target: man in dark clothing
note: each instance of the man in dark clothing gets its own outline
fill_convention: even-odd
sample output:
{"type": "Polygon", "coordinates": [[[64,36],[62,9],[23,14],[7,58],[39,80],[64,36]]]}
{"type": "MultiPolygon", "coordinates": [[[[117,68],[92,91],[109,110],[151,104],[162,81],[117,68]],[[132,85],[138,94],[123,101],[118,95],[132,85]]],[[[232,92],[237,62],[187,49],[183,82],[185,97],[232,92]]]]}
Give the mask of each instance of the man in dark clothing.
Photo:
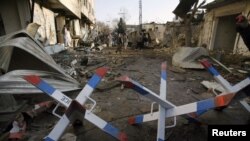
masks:
{"type": "Polygon", "coordinates": [[[123,37],[121,33],[119,33],[118,36],[117,41],[117,45],[118,45],[116,50],[116,54],[118,52],[121,54],[123,43],[123,37]]]}
{"type": "Polygon", "coordinates": [[[239,32],[239,33],[241,36],[245,44],[249,50],[250,52],[250,26],[246,17],[242,15],[240,15],[236,17],[236,31],[239,32]]]}
{"type": "MultiPolygon", "coordinates": [[[[241,15],[240,15],[236,17],[236,31],[239,32],[239,33],[241,36],[245,44],[249,50],[250,52],[250,26],[248,22],[248,20],[245,16],[241,15]]],[[[250,95],[250,86],[249,86],[245,88],[244,89],[243,91],[248,95],[250,95]]]]}

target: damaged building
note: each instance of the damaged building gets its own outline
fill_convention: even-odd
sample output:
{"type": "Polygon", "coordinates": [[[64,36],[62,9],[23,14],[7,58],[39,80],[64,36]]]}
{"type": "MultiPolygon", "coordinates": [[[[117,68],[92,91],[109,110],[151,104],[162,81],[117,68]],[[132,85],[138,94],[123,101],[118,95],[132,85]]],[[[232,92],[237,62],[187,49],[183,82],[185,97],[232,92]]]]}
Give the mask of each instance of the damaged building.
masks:
{"type": "Polygon", "coordinates": [[[200,39],[199,43],[201,44],[205,44],[207,45],[209,50],[211,50],[221,52],[237,54],[250,55],[248,50],[242,39],[242,38],[236,31],[236,20],[235,18],[240,14],[247,15],[245,16],[249,15],[250,7],[250,1],[246,0],[217,0],[204,6],[207,10],[207,14],[206,15],[205,20],[201,34],[200,39]]]}
{"type": "Polygon", "coordinates": [[[1,44],[0,51],[1,83],[6,85],[1,85],[1,93],[17,94],[18,93],[40,93],[42,92],[32,89],[32,87],[27,86],[20,90],[20,86],[25,84],[25,81],[22,81],[22,76],[28,72],[35,74],[38,71],[43,71],[44,76],[53,76],[57,77],[57,82],[62,84],[61,86],[57,87],[63,91],[69,91],[79,89],[79,83],[69,76],[65,72],[53,59],[49,54],[52,54],[63,50],[65,46],[64,43],[64,36],[62,32],[65,25],[69,25],[71,31],[72,39],[77,42],[82,35],[82,31],[95,23],[94,10],[94,0],[84,0],[80,1],[76,0],[71,1],[59,0],[42,1],[38,0],[13,0],[7,1],[5,0],[0,2],[0,32],[2,37],[0,39],[1,44]],[[14,84],[11,84],[12,80],[14,84]],[[26,61],[31,60],[33,61],[26,61]]]}
{"type": "Polygon", "coordinates": [[[26,28],[29,23],[36,23],[40,26],[38,29],[38,33],[36,38],[42,42],[45,46],[59,44],[64,44],[63,31],[63,27],[68,24],[71,35],[74,41],[78,39],[82,36],[82,32],[88,30],[91,25],[95,24],[94,7],[94,0],[74,0],[70,1],[64,0],[51,0],[47,1],[37,0],[13,0],[7,1],[5,0],[0,2],[0,9],[1,7],[0,14],[1,12],[0,18],[1,26],[0,31],[1,35],[8,34],[26,28]]]}

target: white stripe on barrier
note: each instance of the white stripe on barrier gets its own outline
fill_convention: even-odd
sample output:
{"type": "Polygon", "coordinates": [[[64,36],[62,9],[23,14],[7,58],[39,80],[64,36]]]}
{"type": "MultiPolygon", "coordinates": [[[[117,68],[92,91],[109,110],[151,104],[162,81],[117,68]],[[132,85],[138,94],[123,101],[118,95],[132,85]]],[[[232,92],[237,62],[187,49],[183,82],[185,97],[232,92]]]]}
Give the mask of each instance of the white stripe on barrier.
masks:
{"type": "Polygon", "coordinates": [[[87,120],[95,125],[101,129],[103,129],[106,125],[108,123],[94,114],[90,112],[87,110],[86,109],[85,119],[87,119],[87,120]]]}
{"type": "Polygon", "coordinates": [[[173,116],[185,114],[195,112],[197,111],[197,104],[195,103],[191,103],[189,104],[188,104],[181,106],[176,107],[176,110],[172,110],[175,111],[171,114],[171,112],[168,112],[169,117],[171,115],[173,116]],[[187,112],[188,111],[190,112],[187,112]]]}
{"type": "Polygon", "coordinates": [[[226,91],[227,92],[232,92],[232,88],[231,84],[220,75],[216,76],[214,76],[214,79],[221,84],[226,91]]]}
{"type": "Polygon", "coordinates": [[[88,98],[86,97],[89,97],[93,91],[94,89],[90,86],[87,84],[76,98],[76,102],[77,100],[80,104],[84,104],[87,100],[88,98]]]}
{"type": "Polygon", "coordinates": [[[233,89],[233,93],[237,93],[238,92],[247,86],[250,85],[250,78],[246,78],[246,79],[233,86],[232,91],[233,89]]]}
{"type": "Polygon", "coordinates": [[[61,102],[59,103],[66,107],[70,107],[69,106],[72,101],[73,100],[69,97],[65,95],[61,92],[57,90],[56,89],[52,95],[49,95],[54,98],[56,101],[61,102]]]}
{"type": "Polygon", "coordinates": [[[52,139],[56,141],[59,140],[59,139],[67,127],[70,122],[67,116],[64,114],[62,117],[53,129],[49,134],[47,137],[50,137],[48,138],[52,139]]]}
{"type": "Polygon", "coordinates": [[[167,90],[167,84],[166,79],[165,81],[162,77],[161,79],[160,90],[160,98],[161,98],[165,100],[166,100],[167,90]]]}
{"type": "Polygon", "coordinates": [[[154,120],[158,119],[159,115],[159,112],[154,112],[151,114],[152,113],[143,115],[143,122],[153,121],[151,120],[153,119],[154,120]]]}
{"type": "MultiPolygon", "coordinates": [[[[159,106],[159,111],[158,124],[157,128],[158,126],[157,133],[157,140],[165,140],[165,119],[166,119],[165,117],[166,113],[165,108],[160,105],[159,106]]],[[[164,63],[162,63],[161,70],[161,75],[160,92],[160,98],[164,100],[166,100],[167,90],[167,81],[165,80],[166,79],[167,79],[167,72],[166,73],[166,68],[163,68],[163,66],[166,67],[166,62],[164,63]],[[165,79],[163,78],[164,77],[166,77],[166,78],[165,79]]]]}

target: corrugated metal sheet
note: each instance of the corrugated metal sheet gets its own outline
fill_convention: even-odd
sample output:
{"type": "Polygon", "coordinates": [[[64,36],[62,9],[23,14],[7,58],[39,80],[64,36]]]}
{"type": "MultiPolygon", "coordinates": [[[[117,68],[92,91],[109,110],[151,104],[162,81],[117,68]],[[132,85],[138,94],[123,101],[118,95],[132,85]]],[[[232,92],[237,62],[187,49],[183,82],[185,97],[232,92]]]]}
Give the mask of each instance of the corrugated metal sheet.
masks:
{"type": "Polygon", "coordinates": [[[59,73],[54,73],[42,71],[32,70],[14,70],[16,71],[12,71],[2,76],[0,76],[0,94],[27,94],[42,93],[41,91],[28,83],[22,78],[26,75],[37,75],[39,76],[50,84],[57,89],[63,92],[78,90],[79,88],[79,84],[72,79],[65,76],[59,73]]]}
{"type": "Polygon", "coordinates": [[[13,94],[28,93],[40,92],[33,87],[22,80],[22,76],[25,74],[32,74],[41,75],[42,78],[48,79],[48,82],[52,84],[58,89],[62,91],[67,91],[76,90],[80,88],[80,84],[70,76],[66,74],[64,70],[58,66],[51,56],[46,53],[42,45],[31,37],[24,31],[20,31],[0,38],[0,66],[2,70],[7,73],[0,77],[0,94],[4,94],[9,93],[13,94]]]}

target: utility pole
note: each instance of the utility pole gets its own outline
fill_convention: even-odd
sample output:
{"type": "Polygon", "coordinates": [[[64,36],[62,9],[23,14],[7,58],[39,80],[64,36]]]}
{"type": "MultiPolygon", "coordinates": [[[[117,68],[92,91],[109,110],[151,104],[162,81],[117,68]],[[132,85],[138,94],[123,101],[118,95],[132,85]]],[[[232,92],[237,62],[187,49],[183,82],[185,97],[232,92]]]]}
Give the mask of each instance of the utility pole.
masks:
{"type": "Polygon", "coordinates": [[[121,8],[120,11],[120,13],[118,13],[125,22],[127,19],[127,12],[125,8],[121,8]]]}
{"type": "Polygon", "coordinates": [[[139,0],[139,30],[141,33],[142,27],[142,0],[139,0]]]}

